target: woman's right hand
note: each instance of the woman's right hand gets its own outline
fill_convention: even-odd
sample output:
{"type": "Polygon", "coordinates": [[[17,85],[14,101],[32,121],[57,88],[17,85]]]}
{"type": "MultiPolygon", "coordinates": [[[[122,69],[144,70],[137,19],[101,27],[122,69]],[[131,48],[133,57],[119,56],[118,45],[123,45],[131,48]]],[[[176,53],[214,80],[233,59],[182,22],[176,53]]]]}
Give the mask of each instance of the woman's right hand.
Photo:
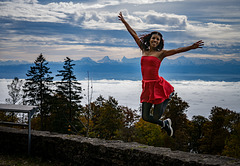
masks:
{"type": "Polygon", "coordinates": [[[120,20],[123,22],[125,22],[125,20],[122,14],[122,12],[120,12],[118,16],[119,17],[119,21],[120,20]]]}
{"type": "Polygon", "coordinates": [[[137,34],[130,26],[127,22],[127,20],[126,22],[123,16],[121,11],[118,16],[119,18],[119,20],[121,20],[123,24],[124,24],[128,31],[132,36],[141,50],[142,50],[142,44],[137,34]]]}

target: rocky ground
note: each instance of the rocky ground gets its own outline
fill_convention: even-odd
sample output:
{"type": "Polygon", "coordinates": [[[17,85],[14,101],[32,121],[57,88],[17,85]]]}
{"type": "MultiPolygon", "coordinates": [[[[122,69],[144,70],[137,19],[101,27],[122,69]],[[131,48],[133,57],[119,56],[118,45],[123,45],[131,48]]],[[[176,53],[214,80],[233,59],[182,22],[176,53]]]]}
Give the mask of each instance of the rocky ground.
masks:
{"type": "Polygon", "coordinates": [[[12,155],[2,154],[1,152],[0,157],[0,166],[63,166],[64,164],[60,162],[54,161],[45,161],[40,158],[34,157],[23,156],[17,155],[12,155]]]}

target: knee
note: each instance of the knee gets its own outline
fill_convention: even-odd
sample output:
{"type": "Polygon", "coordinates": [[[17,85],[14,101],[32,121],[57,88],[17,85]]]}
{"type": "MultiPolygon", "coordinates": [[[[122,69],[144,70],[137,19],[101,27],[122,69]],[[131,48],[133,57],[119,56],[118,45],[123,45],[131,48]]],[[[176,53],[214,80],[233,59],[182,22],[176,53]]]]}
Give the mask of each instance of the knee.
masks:
{"type": "Polygon", "coordinates": [[[149,122],[149,117],[148,116],[143,114],[142,117],[143,120],[149,122]]]}
{"type": "Polygon", "coordinates": [[[154,122],[158,122],[160,119],[160,117],[156,117],[154,115],[152,119],[154,122]]]}
{"type": "Polygon", "coordinates": [[[152,123],[158,123],[159,121],[159,119],[154,117],[150,115],[143,115],[142,118],[144,121],[152,123]]]}
{"type": "Polygon", "coordinates": [[[152,119],[149,114],[143,113],[142,115],[142,119],[147,122],[151,122],[152,120],[152,119]]]}

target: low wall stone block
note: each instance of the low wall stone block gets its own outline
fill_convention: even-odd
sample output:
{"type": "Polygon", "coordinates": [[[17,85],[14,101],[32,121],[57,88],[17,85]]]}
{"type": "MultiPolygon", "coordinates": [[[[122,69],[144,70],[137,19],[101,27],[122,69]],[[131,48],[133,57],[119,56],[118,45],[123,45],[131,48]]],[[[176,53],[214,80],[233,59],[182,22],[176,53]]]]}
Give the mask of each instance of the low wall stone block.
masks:
{"type": "MultiPolygon", "coordinates": [[[[144,166],[148,165],[157,166],[240,166],[240,160],[232,158],[221,156],[187,153],[189,152],[175,151],[171,151],[171,149],[167,148],[148,146],[133,142],[126,143],[118,140],[103,140],[95,138],[88,138],[76,135],[71,135],[52,133],[44,131],[32,131],[31,155],[53,160],[61,161],[73,165],[89,166],[98,165],[106,166],[110,165],[123,166],[129,165],[134,166],[144,166]]],[[[12,154],[15,153],[27,153],[27,130],[4,127],[0,126],[0,152],[12,154]]]]}

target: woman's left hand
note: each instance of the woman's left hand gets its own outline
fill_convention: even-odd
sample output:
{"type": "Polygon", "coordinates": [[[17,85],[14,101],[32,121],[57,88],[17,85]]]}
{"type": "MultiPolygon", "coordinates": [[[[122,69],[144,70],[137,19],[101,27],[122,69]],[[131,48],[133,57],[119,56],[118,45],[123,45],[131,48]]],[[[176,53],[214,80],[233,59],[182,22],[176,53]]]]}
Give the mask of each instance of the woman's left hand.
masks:
{"type": "Polygon", "coordinates": [[[192,49],[202,48],[202,47],[204,44],[205,43],[201,40],[197,42],[192,45],[192,49]]]}

